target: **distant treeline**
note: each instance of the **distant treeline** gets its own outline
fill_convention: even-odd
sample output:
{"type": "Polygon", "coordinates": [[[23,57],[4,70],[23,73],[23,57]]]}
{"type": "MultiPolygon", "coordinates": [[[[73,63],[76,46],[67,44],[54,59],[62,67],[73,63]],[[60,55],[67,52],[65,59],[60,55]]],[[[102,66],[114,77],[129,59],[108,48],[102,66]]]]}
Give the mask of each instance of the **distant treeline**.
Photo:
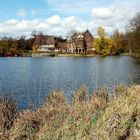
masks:
{"type": "MultiPolygon", "coordinates": [[[[140,12],[133,17],[133,18],[129,20],[127,26],[126,24],[126,29],[125,33],[123,33],[119,32],[119,29],[115,29],[115,30],[110,37],[107,37],[106,34],[105,30],[103,27],[99,27],[97,30],[98,34],[99,37],[95,38],[92,46],[96,48],[96,53],[104,55],[117,55],[123,53],[140,53],[140,12]]],[[[40,32],[33,32],[32,34],[32,38],[26,39],[25,37],[17,38],[11,38],[3,37],[0,41],[0,56],[15,56],[13,55],[21,56],[25,53],[27,52],[31,52],[32,48],[34,45],[35,38],[38,34],[39,37],[40,35],[42,36],[44,35],[40,32]]]]}
{"type": "Polygon", "coordinates": [[[15,56],[13,55],[21,56],[26,52],[28,52],[32,50],[32,47],[34,40],[33,38],[27,39],[25,37],[17,38],[19,39],[15,38],[11,38],[3,37],[0,41],[0,56],[15,56]]]}
{"type": "Polygon", "coordinates": [[[94,45],[96,49],[97,53],[108,55],[112,54],[116,55],[122,53],[140,53],[140,13],[137,13],[133,18],[129,20],[128,24],[126,25],[126,29],[125,33],[123,33],[119,32],[119,29],[115,29],[115,30],[110,37],[106,37],[106,33],[104,28],[103,27],[99,27],[97,30],[98,34],[99,37],[95,39],[94,44],[94,45]]]}

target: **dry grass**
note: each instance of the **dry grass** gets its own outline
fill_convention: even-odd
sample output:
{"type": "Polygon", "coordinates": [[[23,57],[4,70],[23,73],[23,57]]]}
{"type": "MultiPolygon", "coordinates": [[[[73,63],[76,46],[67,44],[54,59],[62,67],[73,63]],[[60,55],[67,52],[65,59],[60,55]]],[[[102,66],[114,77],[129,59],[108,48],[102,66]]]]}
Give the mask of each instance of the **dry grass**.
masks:
{"type": "Polygon", "coordinates": [[[7,137],[8,133],[8,132],[12,126],[16,115],[17,111],[15,103],[10,99],[12,98],[0,97],[0,139],[5,139],[7,137]]]}
{"type": "Polygon", "coordinates": [[[82,86],[82,87],[74,92],[72,101],[70,104],[65,97],[63,91],[54,91],[50,93],[45,104],[40,108],[33,111],[26,110],[17,114],[15,119],[15,106],[9,102],[6,102],[7,106],[6,109],[0,101],[0,109],[4,108],[5,113],[7,117],[3,115],[0,124],[1,129],[0,132],[2,137],[7,133],[6,140],[139,140],[140,138],[140,86],[134,86],[128,87],[120,86],[115,88],[114,94],[110,94],[108,90],[104,89],[100,91],[97,91],[91,96],[88,95],[88,91],[86,87],[82,86]],[[10,125],[5,127],[5,123],[10,125]]]}

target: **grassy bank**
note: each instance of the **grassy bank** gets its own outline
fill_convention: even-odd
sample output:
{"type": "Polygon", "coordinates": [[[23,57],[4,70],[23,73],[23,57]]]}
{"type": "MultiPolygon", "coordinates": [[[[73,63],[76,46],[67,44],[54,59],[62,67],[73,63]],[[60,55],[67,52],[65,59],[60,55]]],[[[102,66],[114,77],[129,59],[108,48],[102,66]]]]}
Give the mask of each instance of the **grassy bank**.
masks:
{"type": "Polygon", "coordinates": [[[88,91],[86,87],[82,86],[82,87],[74,92],[72,102],[68,104],[68,102],[64,95],[63,91],[55,91],[49,94],[45,104],[39,108],[34,111],[26,110],[22,112],[17,112],[16,108],[14,104],[11,99],[0,98],[0,139],[7,140],[69,140],[126,140],[138,140],[140,137],[140,86],[133,86],[129,87],[119,86],[111,93],[106,89],[101,90],[96,92],[91,96],[88,95],[88,91]]]}
{"type": "Polygon", "coordinates": [[[59,57],[91,57],[96,56],[96,54],[58,54],[59,57]]]}
{"type": "Polygon", "coordinates": [[[140,53],[134,53],[136,54],[133,54],[131,55],[137,58],[140,58],[140,53]]]}
{"type": "Polygon", "coordinates": [[[128,56],[132,56],[136,58],[140,58],[140,53],[123,53],[120,55],[128,56]]]}

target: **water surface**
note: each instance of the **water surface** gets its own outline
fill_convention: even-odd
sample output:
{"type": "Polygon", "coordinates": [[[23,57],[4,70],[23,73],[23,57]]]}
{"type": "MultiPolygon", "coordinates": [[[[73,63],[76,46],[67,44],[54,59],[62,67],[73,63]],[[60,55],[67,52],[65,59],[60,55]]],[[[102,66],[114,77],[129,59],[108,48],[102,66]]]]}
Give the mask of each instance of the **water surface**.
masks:
{"type": "Polygon", "coordinates": [[[114,87],[117,84],[123,84],[128,85],[134,83],[140,84],[140,60],[127,56],[111,56],[107,57],[30,57],[0,58],[0,92],[7,96],[10,95],[15,99],[16,99],[18,103],[18,107],[21,109],[29,108],[33,106],[38,105],[37,106],[42,104],[46,98],[49,92],[54,89],[61,89],[65,90],[65,93],[68,98],[71,98],[72,90],[79,86],[83,84],[88,86],[90,92],[97,89],[107,86],[110,88],[114,87]]]}

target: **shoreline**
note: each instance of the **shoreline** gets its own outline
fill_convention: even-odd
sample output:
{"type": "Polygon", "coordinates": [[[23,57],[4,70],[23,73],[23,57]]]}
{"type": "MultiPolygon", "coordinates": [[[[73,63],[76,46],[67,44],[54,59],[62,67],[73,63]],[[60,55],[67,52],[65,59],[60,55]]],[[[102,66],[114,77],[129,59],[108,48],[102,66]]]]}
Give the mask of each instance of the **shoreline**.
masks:
{"type": "Polygon", "coordinates": [[[57,57],[94,57],[99,55],[96,54],[59,54],[55,57],[59,56],[57,57]]]}
{"type": "Polygon", "coordinates": [[[14,56],[0,56],[0,58],[7,58],[22,57],[95,57],[99,56],[103,57],[114,56],[130,56],[136,58],[140,58],[140,54],[138,53],[133,54],[135,53],[122,53],[119,55],[108,55],[94,54],[52,54],[44,55],[34,54],[28,55],[14,56]]]}
{"type": "Polygon", "coordinates": [[[135,54],[129,53],[122,53],[118,55],[108,55],[94,54],[55,54],[41,55],[36,54],[31,56],[32,57],[94,57],[99,56],[103,57],[114,56],[131,56],[136,58],[140,58],[140,54],[139,53],[135,54]]]}

